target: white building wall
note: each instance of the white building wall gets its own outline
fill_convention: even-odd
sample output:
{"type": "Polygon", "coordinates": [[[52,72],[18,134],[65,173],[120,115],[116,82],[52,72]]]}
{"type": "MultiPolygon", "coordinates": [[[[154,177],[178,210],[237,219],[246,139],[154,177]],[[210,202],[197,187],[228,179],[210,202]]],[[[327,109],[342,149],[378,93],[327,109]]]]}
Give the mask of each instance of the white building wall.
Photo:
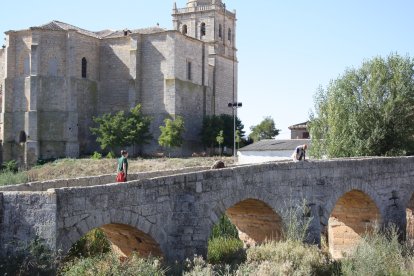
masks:
{"type": "Polygon", "coordinates": [[[238,151],[237,156],[238,154],[238,163],[241,164],[245,164],[258,163],[274,161],[283,161],[292,160],[291,156],[292,156],[293,151],[291,150],[282,150],[280,151],[238,151]]]}

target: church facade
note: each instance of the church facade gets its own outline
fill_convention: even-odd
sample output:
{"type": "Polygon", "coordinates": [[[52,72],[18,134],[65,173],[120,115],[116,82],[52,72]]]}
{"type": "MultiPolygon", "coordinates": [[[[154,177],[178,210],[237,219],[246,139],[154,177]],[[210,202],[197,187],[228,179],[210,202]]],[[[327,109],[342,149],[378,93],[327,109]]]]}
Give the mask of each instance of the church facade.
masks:
{"type": "Polygon", "coordinates": [[[91,32],[62,22],[57,21],[24,30],[6,32],[6,44],[0,51],[0,125],[1,155],[3,161],[15,159],[24,164],[33,164],[39,159],[66,157],[79,157],[99,149],[94,137],[89,130],[94,125],[92,117],[122,110],[126,111],[138,104],[142,105],[142,113],[152,117],[151,132],[154,138],[152,142],[137,150],[147,155],[161,150],[156,142],[160,133],[159,127],[167,117],[183,116],[185,123],[184,145],[178,152],[185,155],[202,150],[199,134],[204,116],[216,114],[233,114],[227,104],[237,100],[236,14],[227,10],[221,0],[188,0],[186,8],[179,8],[174,4],[172,13],[174,30],[167,30],[157,27],[133,30],[91,32]]]}

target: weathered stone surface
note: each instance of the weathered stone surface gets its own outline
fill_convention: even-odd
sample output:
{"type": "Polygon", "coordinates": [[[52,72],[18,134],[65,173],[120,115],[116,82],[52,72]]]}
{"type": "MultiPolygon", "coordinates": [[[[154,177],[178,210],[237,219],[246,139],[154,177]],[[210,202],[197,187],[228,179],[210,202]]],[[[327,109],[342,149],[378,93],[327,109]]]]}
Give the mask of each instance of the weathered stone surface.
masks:
{"type": "Polygon", "coordinates": [[[89,231],[95,228],[107,229],[113,245],[126,255],[136,249],[161,254],[168,260],[182,260],[195,254],[205,254],[208,240],[213,226],[223,214],[227,214],[240,231],[240,237],[250,246],[268,239],[280,239],[284,210],[297,207],[305,198],[307,206],[306,216],[312,218],[309,234],[310,242],[319,243],[321,234],[329,236],[328,243],[335,258],[353,248],[363,231],[370,230],[375,220],[382,226],[394,222],[404,234],[407,230],[407,239],[413,241],[414,177],[414,157],[397,158],[372,158],[311,161],[305,163],[283,162],[225,168],[220,170],[192,170],[157,175],[153,174],[137,175],[135,180],[120,184],[113,183],[93,185],[94,181],[81,181],[86,186],[77,186],[79,179],[65,179],[63,187],[41,191],[45,187],[51,187],[48,182],[24,186],[11,186],[0,192],[0,256],[14,251],[13,242],[29,242],[37,235],[44,239],[52,249],[67,252],[72,244],[89,231]]]}

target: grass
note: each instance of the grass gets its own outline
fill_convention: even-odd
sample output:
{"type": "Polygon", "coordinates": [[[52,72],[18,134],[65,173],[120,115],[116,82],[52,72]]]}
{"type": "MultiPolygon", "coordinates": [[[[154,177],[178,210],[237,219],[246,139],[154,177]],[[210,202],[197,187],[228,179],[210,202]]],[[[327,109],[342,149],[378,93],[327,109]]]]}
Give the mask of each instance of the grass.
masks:
{"type": "Polygon", "coordinates": [[[23,183],[25,183],[29,181],[28,173],[26,172],[20,172],[16,173],[9,171],[2,171],[4,172],[0,172],[0,186],[7,185],[23,183]]]}
{"type": "MultiPolygon", "coordinates": [[[[16,173],[4,172],[0,173],[0,185],[5,185],[23,183],[34,181],[42,181],[56,179],[61,179],[108,174],[116,173],[116,159],[61,159],[42,165],[36,166],[29,170],[16,173]]],[[[211,166],[217,160],[224,160],[226,165],[230,165],[234,163],[233,158],[229,157],[196,157],[192,158],[180,158],[134,159],[129,159],[129,172],[134,173],[151,171],[179,169],[191,167],[204,166],[211,166]]]]}

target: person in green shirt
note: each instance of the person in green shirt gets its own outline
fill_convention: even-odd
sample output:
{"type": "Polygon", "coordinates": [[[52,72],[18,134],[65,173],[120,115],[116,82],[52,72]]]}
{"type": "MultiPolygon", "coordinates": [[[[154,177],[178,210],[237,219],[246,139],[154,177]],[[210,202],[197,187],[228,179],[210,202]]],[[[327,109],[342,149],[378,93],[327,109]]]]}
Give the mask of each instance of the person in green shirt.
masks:
{"type": "Polygon", "coordinates": [[[117,182],[125,182],[127,181],[128,167],[128,160],[127,162],[128,152],[125,150],[121,150],[121,156],[118,160],[117,175],[117,182]]]}

